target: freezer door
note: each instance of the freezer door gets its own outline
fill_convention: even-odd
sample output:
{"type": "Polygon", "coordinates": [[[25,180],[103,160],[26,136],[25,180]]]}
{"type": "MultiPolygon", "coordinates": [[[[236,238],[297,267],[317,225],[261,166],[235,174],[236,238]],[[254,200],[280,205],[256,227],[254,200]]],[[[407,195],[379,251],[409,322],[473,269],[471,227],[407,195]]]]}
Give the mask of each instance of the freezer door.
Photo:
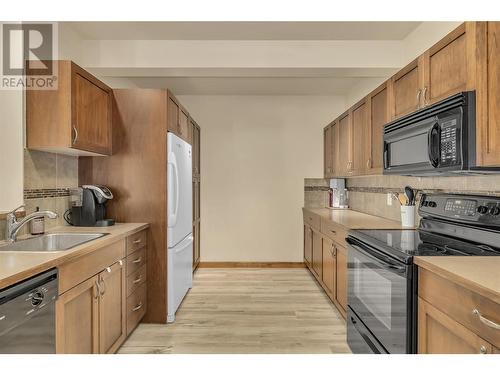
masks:
{"type": "Polygon", "coordinates": [[[175,135],[169,132],[167,136],[168,163],[167,168],[168,204],[167,210],[168,220],[168,229],[167,233],[168,245],[169,249],[177,244],[192,232],[192,150],[191,145],[175,135]]]}
{"type": "Polygon", "coordinates": [[[168,284],[167,286],[168,296],[167,300],[168,304],[167,308],[168,312],[167,322],[173,322],[175,319],[175,314],[184,297],[192,286],[193,245],[193,236],[191,234],[176,246],[168,249],[168,284]]]}

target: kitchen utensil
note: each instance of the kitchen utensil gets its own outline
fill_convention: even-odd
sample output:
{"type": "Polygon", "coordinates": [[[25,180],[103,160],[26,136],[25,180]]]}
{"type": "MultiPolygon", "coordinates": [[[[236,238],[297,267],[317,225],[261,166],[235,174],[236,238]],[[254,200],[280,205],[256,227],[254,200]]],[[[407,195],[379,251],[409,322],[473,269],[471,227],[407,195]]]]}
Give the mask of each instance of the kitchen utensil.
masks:
{"type": "Polygon", "coordinates": [[[415,206],[415,195],[414,191],[410,186],[406,186],[405,189],[405,194],[408,200],[408,204],[413,206],[414,204],[415,206]]]}

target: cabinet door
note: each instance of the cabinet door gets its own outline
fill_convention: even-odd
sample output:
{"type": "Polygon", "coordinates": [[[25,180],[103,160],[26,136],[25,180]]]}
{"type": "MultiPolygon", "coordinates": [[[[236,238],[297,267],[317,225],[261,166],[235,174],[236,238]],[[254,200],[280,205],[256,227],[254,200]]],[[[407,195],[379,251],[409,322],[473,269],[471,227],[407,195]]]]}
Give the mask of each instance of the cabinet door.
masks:
{"type": "Polygon", "coordinates": [[[336,299],[343,309],[347,311],[347,249],[340,245],[337,246],[336,259],[336,299]]]}
{"type": "Polygon", "coordinates": [[[339,175],[339,126],[338,121],[335,121],[332,125],[332,142],[331,140],[332,148],[332,177],[340,176],[339,175]]]}
{"type": "Polygon", "coordinates": [[[312,255],[313,237],[313,233],[311,227],[304,225],[304,258],[306,262],[310,265],[312,265],[312,255]]]}
{"type": "Polygon", "coordinates": [[[194,177],[193,180],[192,184],[193,200],[192,208],[193,212],[193,221],[197,221],[200,217],[200,182],[199,177],[194,177]]]}
{"type": "Polygon", "coordinates": [[[324,178],[331,178],[334,172],[333,169],[333,149],[332,145],[333,135],[332,137],[333,127],[330,125],[324,129],[324,178]]]}
{"type": "Polygon", "coordinates": [[[189,127],[189,115],[185,109],[181,107],[179,111],[178,135],[183,139],[190,143],[192,142],[192,139],[190,139],[189,134],[190,134],[189,127]]]}
{"type": "Polygon", "coordinates": [[[354,175],[362,175],[366,169],[367,160],[366,151],[369,141],[369,137],[367,125],[367,119],[366,102],[364,99],[363,101],[355,105],[352,110],[352,164],[351,168],[354,175]]]}
{"type": "Polygon", "coordinates": [[[109,267],[98,275],[100,287],[99,310],[99,320],[100,324],[99,337],[99,353],[111,353],[115,352],[124,340],[126,336],[126,275],[124,262],[120,261],[109,267]]]}
{"type": "Polygon", "coordinates": [[[179,135],[178,127],[179,119],[179,106],[176,100],[171,94],[169,91],[167,106],[167,129],[173,133],[177,135],[179,135]]]}
{"type": "Polygon", "coordinates": [[[339,142],[338,162],[339,176],[346,176],[350,175],[351,171],[352,162],[351,153],[351,129],[350,118],[349,113],[345,113],[338,119],[339,135],[339,142]]]}
{"type": "Polygon", "coordinates": [[[323,278],[322,277],[322,260],[323,256],[322,251],[322,237],[320,233],[313,230],[312,239],[312,267],[314,272],[319,279],[323,278]]]}
{"type": "Polygon", "coordinates": [[[99,349],[99,294],[97,288],[97,275],[76,286],[59,296],[56,302],[56,353],[71,354],[87,354],[98,353],[99,349]]]}
{"type": "Polygon", "coordinates": [[[425,76],[422,97],[423,104],[426,105],[434,103],[459,92],[464,91],[468,88],[468,81],[473,77],[468,72],[469,61],[468,60],[468,48],[475,49],[475,44],[471,38],[468,42],[466,32],[465,22],[424,53],[424,72],[425,76]]]}
{"type": "Polygon", "coordinates": [[[388,92],[387,83],[384,84],[372,92],[368,97],[367,106],[369,114],[368,117],[368,128],[369,140],[367,143],[366,153],[367,157],[367,173],[381,173],[383,169],[383,131],[384,125],[390,121],[389,115],[388,98],[388,92]]]}
{"type": "Polygon", "coordinates": [[[331,298],[335,298],[335,291],[336,253],[336,247],[333,241],[323,236],[323,246],[322,273],[322,280],[327,292],[331,298]]]}
{"type": "Polygon", "coordinates": [[[111,154],[112,136],[112,93],[110,89],[88,73],[74,64],[72,64],[72,80],[71,84],[72,88],[72,148],[109,155],[111,154]]]}
{"type": "Polygon", "coordinates": [[[480,97],[480,89],[476,93],[476,97],[477,119],[476,123],[477,143],[477,160],[479,165],[486,166],[500,166],[500,105],[499,101],[500,95],[500,22],[489,22],[485,23],[479,22],[478,25],[481,37],[481,49],[487,57],[487,64],[483,64],[483,69],[482,76],[485,76],[487,91],[485,96],[480,97]]]}
{"type": "Polygon", "coordinates": [[[391,108],[391,117],[394,119],[415,111],[421,107],[422,99],[423,76],[423,63],[422,56],[412,62],[402,69],[395,75],[391,78],[390,83],[391,88],[390,92],[391,108]]]}
{"type": "Polygon", "coordinates": [[[418,354],[471,354],[478,353],[485,354],[492,353],[493,347],[487,342],[433,306],[422,299],[418,297],[418,354]]]}
{"type": "Polygon", "coordinates": [[[193,164],[192,162],[193,169],[193,173],[194,177],[199,175],[200,167],[200,129],[198,125],[192,120],[191,119],[192,133],[192,156],[193,164]]]}

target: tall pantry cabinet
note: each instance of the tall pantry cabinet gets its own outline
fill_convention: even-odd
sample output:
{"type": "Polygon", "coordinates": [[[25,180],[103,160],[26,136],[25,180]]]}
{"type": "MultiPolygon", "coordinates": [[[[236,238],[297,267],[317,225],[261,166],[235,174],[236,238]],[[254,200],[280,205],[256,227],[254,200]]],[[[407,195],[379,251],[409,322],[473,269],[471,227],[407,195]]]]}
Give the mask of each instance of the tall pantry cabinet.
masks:
{"type": "MultiPolygon", "coordinates": [[[[188,112],[168,90],[152,89],[113,89],[113,126],[112,139],[113,155],[109,157],[79,157],[79,184],[102,184],[108,186],[114,194],[114,199],[108,202],[108,216],[114,218],[119,222],[142,222],[151,224],[147,240],[148,245],[146,250],[147,296],[147,313],[143,321],[153,323],[165,323],[167,319],[167,259],[166,255],[167,243],[167,132],[171,131],[191,143],[196,134],[199,143],[200,130],[198,125],[195,133],[191,127],[194,122],[190,120],[188,112]]],[[[199,244],[199,219],[194,242],[199,244]]],[[[196,154],[199,161],[199,147],[192,151],[196,154]]],[[[197,177],[199,182],[199,163],[197,177]]],[[[197,202],[199,208],[199,196],[197,202]]]]}

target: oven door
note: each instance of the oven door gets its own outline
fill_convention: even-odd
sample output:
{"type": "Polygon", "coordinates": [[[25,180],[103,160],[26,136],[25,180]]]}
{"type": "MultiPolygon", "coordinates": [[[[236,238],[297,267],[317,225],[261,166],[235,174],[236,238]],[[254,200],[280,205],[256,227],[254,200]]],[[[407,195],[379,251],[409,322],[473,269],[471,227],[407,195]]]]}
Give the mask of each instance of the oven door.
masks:
{"type": "Polygon", "coordinates": [[[348,237],[349,248],[348,255],[348,306],[382,346],[390,353],[411,353],[412,349],[412,267],[387,256],[375,249],[348,237]]]}
{"type": "Polygon", "coordinates": [[[388,174],[395,173],[399,174],[426,173],[435,173],[435,169],[439,167],[440,143],[440,127],[437,118],[431,118],[396,129],[384,134],[384,173],[388,174]]]}

